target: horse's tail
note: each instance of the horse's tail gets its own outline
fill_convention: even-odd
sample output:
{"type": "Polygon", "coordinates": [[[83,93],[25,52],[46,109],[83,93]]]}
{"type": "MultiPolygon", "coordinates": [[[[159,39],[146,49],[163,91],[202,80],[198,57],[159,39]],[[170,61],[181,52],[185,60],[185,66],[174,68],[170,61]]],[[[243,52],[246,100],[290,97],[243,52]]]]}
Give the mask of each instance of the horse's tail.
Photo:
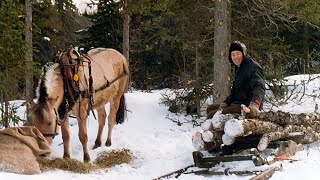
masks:
{"type": "Polygon", "coordinates": [[[125,97],[123,93],[120,99],[119,107],[116,115],[116,122],[117,124],[121,124],[123,123],[126,116],[126,108],[125,97]]]}

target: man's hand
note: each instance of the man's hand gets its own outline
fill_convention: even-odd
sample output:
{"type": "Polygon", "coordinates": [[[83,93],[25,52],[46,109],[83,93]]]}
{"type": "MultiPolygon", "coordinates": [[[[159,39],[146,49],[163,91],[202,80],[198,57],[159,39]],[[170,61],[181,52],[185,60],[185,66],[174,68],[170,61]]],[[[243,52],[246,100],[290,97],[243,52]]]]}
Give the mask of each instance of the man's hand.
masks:
{"type": "Polygon", "coordinates": [[[226,107],[228,106],[228,104],[223,102],[222,102],[219,107],[219,110],[221,110],[226,107]]]}
{"type": "Polygon", "coordinates": [[[255,102],[251,102],[248,108],[250,109],[250,113],[248,115],[250,118],[254,118],[258,116],[260,114],[259,105],[256,103],[255,102]]]}

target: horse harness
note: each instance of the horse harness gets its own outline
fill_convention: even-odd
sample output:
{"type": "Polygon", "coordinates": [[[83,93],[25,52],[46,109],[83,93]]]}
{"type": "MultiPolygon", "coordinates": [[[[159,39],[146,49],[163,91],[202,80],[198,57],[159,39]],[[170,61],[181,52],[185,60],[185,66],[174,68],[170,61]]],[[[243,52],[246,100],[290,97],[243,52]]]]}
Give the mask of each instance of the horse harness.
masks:
{"type": "MultiPolygon", "coordinates": [[[[70,111],[73,107],[76,102],[82,98],[89,98],[89,105],[88,112],[91,110],[95,119],[96,117],[92,108],[93,103],[93,94],[103,90],[109,87],[115,82],[121,78],[126,75],[125,69],[120,75],[113,80],[109,82],[108,80],[106,84],[95,90],[93,88],[92,68],[91,67],[92,58],[87,54],[79,53],[72,48],[68,48],[70,49],[60,54],[59,61],[60,66],[64,84],[64,98],[61,104],[58,109],[58,114],[61,121],[65,120],[66,116],[70,111]],[[79,67],[84,65],[85,61],[88,65],[89,75],[89,80],[88,89],[80,92],[80,87],[78,73],[79,67]],[[70,54],[73,52],[76,54],[77,58],[72,58],[70,54]]],[[[87,80],[84,81],[87,82],[87,80]]],[[[80,103],[79,106],[80,109],[80,103]]]]}

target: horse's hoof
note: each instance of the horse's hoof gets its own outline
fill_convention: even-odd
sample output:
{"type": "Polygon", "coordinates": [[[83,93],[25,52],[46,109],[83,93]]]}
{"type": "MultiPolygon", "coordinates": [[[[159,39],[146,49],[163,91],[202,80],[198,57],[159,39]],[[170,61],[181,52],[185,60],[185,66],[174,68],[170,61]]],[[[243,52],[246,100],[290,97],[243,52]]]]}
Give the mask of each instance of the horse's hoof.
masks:
{"type": "Polygon", "coordinates": [[[107,140],[105,144],[108,148],[109,147],[111,146],[111,141],[109,141],[107,140]]]}
{"type": "Polygon", "coordinates": [[[63,158],[66,159],[70,159],[70,155],[65,153],[64,152],[63,158]]]}
{"type": "Polygon", "coordinates": [[[93,148],[93,149],[97,149],[95,148],[101,147],[101,141],[97,141],[96,139],[95,144],[93,148]]]}
{"type": "Polygon", "coordinates": [[[95,149],[99,147],[101,147],[101,143],[100,145],[96,144],[95,144],[92,149],[94,150],[95,149]]]}
{"type": "Polygon", "coordinates": [[[84,155],[84,162],[86,163],[90,162],[90,156],[88,155],[84,155]]]}

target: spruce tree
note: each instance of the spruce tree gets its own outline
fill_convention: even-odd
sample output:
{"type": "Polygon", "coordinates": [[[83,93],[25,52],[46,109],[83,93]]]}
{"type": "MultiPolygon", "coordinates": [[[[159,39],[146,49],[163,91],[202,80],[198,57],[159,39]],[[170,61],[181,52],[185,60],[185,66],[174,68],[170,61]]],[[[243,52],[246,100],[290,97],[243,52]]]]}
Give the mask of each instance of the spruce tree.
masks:
{"type": "Polygon", "coordinates": [[[23,16],[23,7],[18,0],[2,0],[0,8],[0,71],[0,100],[1,104],[0,109],[1,116],[0,117],[1,126],[8,127],[10,123],[13,119],[9,118],[11,113],[10,112],[12,109],[9,104],[10,99],[11,100],[20,98],[24,91],[20,91],[23,86],[25,72],[24,67],[24,44],[25,44],[23,36],[24,30],[23,18],[21,19],[22,14],[23,16]]]}
{"type": "Polygon", "coordinates": [[[120,51],[122,50],[122,18],[120,12],[120,5],[121,5],[119,1],[111,0],[99,0],[97,12],[93,14],[87,14],[87,18],[94,24],[86,30],[88,31],[83,32],[83,37],[80,41],[87,51],[88,50],[93,47],[100,47],[113,48],[120,51]]]}

